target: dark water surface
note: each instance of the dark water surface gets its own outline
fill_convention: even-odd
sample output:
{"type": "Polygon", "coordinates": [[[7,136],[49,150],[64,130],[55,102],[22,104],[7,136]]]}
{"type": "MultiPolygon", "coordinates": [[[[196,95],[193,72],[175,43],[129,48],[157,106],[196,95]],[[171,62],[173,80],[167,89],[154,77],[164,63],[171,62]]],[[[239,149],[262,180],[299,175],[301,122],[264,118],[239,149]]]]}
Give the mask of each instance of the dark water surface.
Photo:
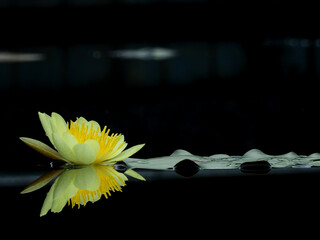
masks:
{"type": "Polygon", "coordinates": [[[132,235],[146,236],[148,231],[157,232],[155,234],[163,237],[169,234],[177,234],[183,236],[196,233],[200,235],[212,230],[216,234],[224,234],[230,236],[235,236],[246,229],[248,235],[254,229],[259,232],[264,231],[269,235],[276,229],[283,230],[283,226],[315,226],[314,218],[309,217],[319,214],[318,204],[319,196],[317,189],[320,173],[318,169],[308,170],[303,171],[280,171],[272,170],[267,174],[245,174],[237,170],[201,170],[191,178],[182,177],[173,172],[153,171],[139,171],[149,180],[145,182],[137,181],[129,181],[122,192],[115,192],[107,199],[103,198],[93,204],[89,203],[79,209],[66,206],[61,213],[49,213],[45,216],[40,218],[39,213],[49,186],[32,193],[22,195],[18,194],[24,187],[1,187],[1,209],[2,216],[5,220],[5,225],[18,227],[19,231],[12,233],[12,230],[4,229],[14,236],[22,233],[31,236],[45,233],[53,237],[66,236],[75,236],[80,237],[84,232],[97,234],[99,236],[110,235],[128,237],[132,235]],[[231,228],[235,232],[229,232],[231,228]]]}

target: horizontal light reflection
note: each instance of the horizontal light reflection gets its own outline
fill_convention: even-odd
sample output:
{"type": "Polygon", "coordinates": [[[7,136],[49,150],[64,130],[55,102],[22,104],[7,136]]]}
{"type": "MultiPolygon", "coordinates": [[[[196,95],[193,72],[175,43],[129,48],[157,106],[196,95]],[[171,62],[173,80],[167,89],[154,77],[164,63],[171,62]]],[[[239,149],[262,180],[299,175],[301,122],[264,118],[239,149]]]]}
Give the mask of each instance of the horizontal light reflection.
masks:
{"type": "Polygon", "coordinates": [[[36,53],[22,53],[4,52],[0,52],[0,63],[7,63],[22,62],[26,62],[41,61],[45,59],[45,55],[44,54],[36,53]]]}
{"type": "Polygon", "coordinates": [[[157,48],[150,48],[130,49],[116,50],[111,52],[111,57],[118,58],[128,59],[149,60],[164,60],[172,58],[176,56],[177,56],[177,52],[174,50],[165,48],[161,48],[155,47],[157,48]]]}

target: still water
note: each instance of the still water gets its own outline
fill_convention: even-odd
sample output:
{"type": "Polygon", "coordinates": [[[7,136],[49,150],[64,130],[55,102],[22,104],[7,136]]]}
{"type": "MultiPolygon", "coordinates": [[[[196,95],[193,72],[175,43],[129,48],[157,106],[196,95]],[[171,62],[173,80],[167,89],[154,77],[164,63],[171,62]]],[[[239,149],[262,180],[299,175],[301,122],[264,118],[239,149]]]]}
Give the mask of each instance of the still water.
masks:
{"type": "MultiPolygon", "coordinates": [[[[112,192],[108,199],[102,198],[98,201],[79,208],[66,205],[60,213],[49,213],[43,217],[39,216],[41,207],[51,184],[31,193],[25,194],[19,194],[29,183],[48,171],[52,171],[54,166],[48,160],[46,166],[35,166],[29,170],[15,169],[1,170],[1,212],[6,221],[5,226],[18,226],[20,231],[29,236],[40,234],[39,230],[53,237],[64,235],[80,236],[84,232],[93,230],[99,235],[113,234],[123,236],[140,235],[147,231],[157,231],[160,236],[164,236],[174,230],[183,235],[198,232],[202,228],[216,227],[215,233],[223,233],[229,228],[239,229],[249,226],[262,231],[268,222],[276,225],[295,222],[302,218],[306,219],[311,209],[314,215],[319,211],[313,206],[318,198],[318,191],[316,191],[320,175],[320,171],[317,167],[297,169],[293,168],[270,169],[261,173],[261,164],[251,167],[251,173],[245,173],[239,169],[210,170],[200,169],[197,164],[189,160],[179,162],[172,170],[136,170],[147,180],[143,182],[130,177],[121,191],[112,192]],[[189,229],[180,229],[180,224],[189,229]]],[[[120,162],[117,168],[120,174],[125,170],[126,164],[120,162]]]]}

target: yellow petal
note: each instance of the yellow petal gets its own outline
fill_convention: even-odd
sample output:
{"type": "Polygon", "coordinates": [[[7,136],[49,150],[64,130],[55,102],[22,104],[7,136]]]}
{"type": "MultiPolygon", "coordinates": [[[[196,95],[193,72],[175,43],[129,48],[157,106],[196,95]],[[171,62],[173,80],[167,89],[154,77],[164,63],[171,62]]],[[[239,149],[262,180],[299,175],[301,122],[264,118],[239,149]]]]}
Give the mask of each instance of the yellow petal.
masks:
{"type": "Polygon", "coordinates": [[[51,122],[50,123],[51,117],[44,113],[38,112],[39,118],[41,122],[43,128],[47,136],[52,144],[54,145],[52,137],[52,133],[51,122]]]}
{"type": "Polygon", "coordinates": [[[141,145],[137,145],[130,148],[122,152],[117,156],[109,160],[104,161],[108,163],[113,163],[124,160],[124,159],[128,158],[140,150],[145,144],[139,144],[141,145]]]}
{"type": "Polygon", "coordinates": [[[78,118],[80,128],[84,122],[85,126],[88,126],[88,122],[84,117],[79,117],[81,118],[78,118]]]}
{"type": "Polygon", "coordinates": [[[47,145],[37,140],[31,138],[21,137],[20,136],[20,140],[21,140],[29,146],[42,154],[52,159],[65,161],[69,162],[67,160],[62,157],[59,153],[47,145]]]}
{"type": "Polygon", "coordinates": [[[74,149],[73,148],[77,143],[78,145],[78,142],[75,136],[71,134],[68,132],[64,132],[62,135],[62,139],[64,142],[64,143],[68,145],[70,149],[74,149]]]}
{"type": "Polygon", "coordinates": [[[73,185],[76,175],[76,170],[65,170],[56,181],[56,185],[55,188],[53,195],[53,200],[56,200],[60,198],[65,195],[70,195],[68,192],[70,185],[75,186],[73,185]]]}
{"type": "Polygon", "coordinates": [[[59,133],[59,135],[62,135],[67,129],[67,125],[65,121],[62,116],[57,113],[53,112],[51,115],[51,123],[52,131],[55,132],[59,133]]]}
{"type": "Polygon", "coordinates": [[[86,141],[85,140],[85,144],[86,144],[90,145],[95,151],[97,156],[98,152],[99,154],[100,149],[100,145],[96,140],[90,139],[86,141]]]}
{"type": "Polygon", "coordinates": [[[96,132],[98,129],[100,134],[101,130],[99,123],[95,121],[92,120],[88,122],[88,126],[90,127],[94,127],[93,128],[96,132]]]}
{"type": "Polygon", "coordinates": [[[77,120],[79,121],[79,125],[80,127],[84,124],[85,127],[88,127],[88,132],[91,128],[92,127],[96,132],[98,129],[100,134],[101,130],[99,123],[93,120],[89,121],[88,121],[83,117],[81,117],[77,120]]]}
{"type": "Polygon", "coordinates": [[[56,179],[54,183],[50,189],[43,204],[40,214],[40,216],[45,216],[50,209],[53,212],[60,212],[66,204],[69,198],[73,197],[76,193],[77,192],[77,188],[73,185],[74,176],[76,176],[72,174],[73,169],[62,173],[62,175],[56,179]]]}
{"type": "Polygon", "coordinates": [[[53,201],[53,196],[54,190],[56,186],[57,180],[56,180],[51,187],[44,201],[43,205],[41,209],[40,216],[41,217],[47,214],[47,212],[51,209],[53,201]]]}
{"type": "Polygon", "coordinates": [[[63,209],[67,202],[70,198],[75,196],[78,190],[74,185],[73,183],[74,183],[75,174],[74,170],[68,170],[70,171],[65,171],[58,179],[57,184],[54,190],[52,203],[51,210],[53,212],[59,212],[63,209]]]}
{"type": "Polygon", "coordinates": [[[76,160],[78,163],[87,165],[90,164],[95,161],[97,154],[95,150],[90,144],[86,143],[79,143],[81,144],[76,144],[73,148],[76,158],[76,160]]]}
{"type": "Polygon", "coordinates": [[[68,200],[69,199],[75,196],[78,190],[78,189],[73,186],[75,185],[70,185],[68,189],[67,190],[64,195],[63,195],[58,199],[53,200],[51,210],[52,212],[57,213],[61,212],[65,205],[67,204],[68,200]]]}
{"type": "Polygon", "coordinates": [[[95,191],[99,188],[100,184],[100,178],[97,172],[92,165],[90,165],[79,169],[75,169],[75,176],[74,185],[79,189],[84,190],[95,191]]]}
{"type": "Polygon", "coordinates": [[[24,189],[21,193],[22,194],[28,193],[32,192],[41,188],[47,184],[53,179],[59,175],[63,170],[64,169],[56,169],[58,170],[53,170],[45,174],[37,179],[24,189]]]}
{"type": "Polygon", "coordinates": [[[134,178],[144,181],[146,181],[146,179],[135,171],[131,169],[129,169],[123,173],[127,175],[128,175],[134,178]]]}
{"type": "Polygon", "coordinates": [[[56,148],[61,156],[65,159],[66,159],[71,162],[75,162],[76,160],[76,158],[74,152],[70,148],[63,140],[59,135],[58,133],[53,133],[53,140],[56,148]]]}

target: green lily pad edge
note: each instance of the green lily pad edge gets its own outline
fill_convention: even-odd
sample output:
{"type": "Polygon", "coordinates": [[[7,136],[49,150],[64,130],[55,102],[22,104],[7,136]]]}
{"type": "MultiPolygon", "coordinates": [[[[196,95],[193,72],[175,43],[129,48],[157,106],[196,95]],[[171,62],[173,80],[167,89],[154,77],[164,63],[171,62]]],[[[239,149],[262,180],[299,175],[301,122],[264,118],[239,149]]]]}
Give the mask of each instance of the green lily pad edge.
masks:
{"type": "Polygon", "coordinates": [[[124,160],[130,169],[138,168],[139,169],[162,170],[166,170],[171,169],[179,162],[187,159],[193,161],[198,164],[201,169],[238,169],[242,163],[248,162],[263,161],[268,161],[272,168],[282,168],[291,167],[299,165],[304,165],[307,167],[316,167],[320,166],[320,153],[313,153],[308,156],[302,155],[297,155],[296,153],[292,152],[280,155],[268,155],[257,149],[253,149],[248,151],[242,156],[230,156],[226,154],[217,154],[209,156],[202,156],[194,155],[187,151],[186,150],[178,149],[168,156],[157,157],[144,159],[138,158],[128,158],[124,160]]]}

